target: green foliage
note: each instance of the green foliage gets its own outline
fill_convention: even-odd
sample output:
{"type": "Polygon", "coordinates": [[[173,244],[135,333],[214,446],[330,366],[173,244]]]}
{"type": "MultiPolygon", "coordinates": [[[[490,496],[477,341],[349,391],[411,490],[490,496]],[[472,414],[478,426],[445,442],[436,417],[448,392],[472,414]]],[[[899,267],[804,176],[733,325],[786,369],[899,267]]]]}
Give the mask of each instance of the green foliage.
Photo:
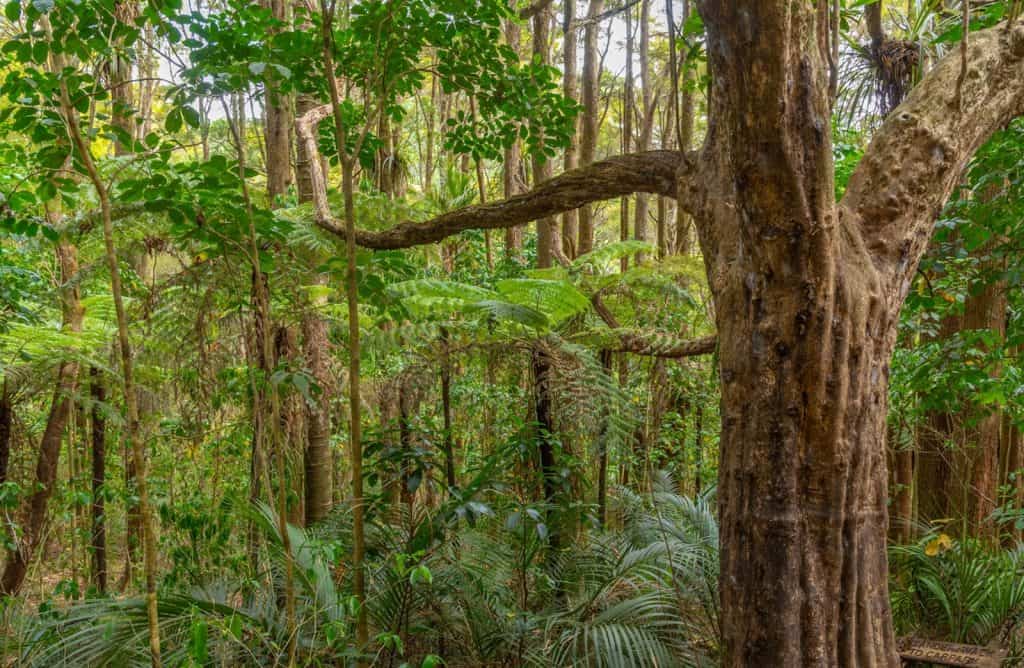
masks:
{"type": "Polygon", "coordinates": [[[1024,613],[1024,555],[1019,549],[1006,550],[989,546],[975,539],[953,541],[944,535],[929,534],[916,544],[891,548],[893,573],[891,586],[895,616],[903,632],[922,632],[962,643],[986,645],[995,639],[1003,645],[1011,639],[1017,644],[1024,613]]]}

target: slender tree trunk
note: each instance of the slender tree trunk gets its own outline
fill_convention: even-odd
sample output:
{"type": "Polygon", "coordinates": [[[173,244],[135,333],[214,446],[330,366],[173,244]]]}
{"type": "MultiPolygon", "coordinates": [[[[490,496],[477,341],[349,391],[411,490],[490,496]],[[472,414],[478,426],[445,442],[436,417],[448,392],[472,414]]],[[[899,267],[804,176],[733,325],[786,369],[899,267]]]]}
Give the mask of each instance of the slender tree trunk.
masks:
{"type": "Polygon", "coordinates": [[[910,541],[913,516],[914,466],[914,452],[912,448],[906,447],[901,443],[902,438],[896,437],[892,445],[894,468],[893,478],[895,490],[893,501],[893,519],[891,522],[892,534],[897,543],[906,543],[910,541]]]}
{"type": "MultiPolygon", "coordinates": [[[[581,138],[579,152],[579,166],[591,165],[595,160],[599,130],[599,96],[600,54],[598,48],[600,24],[597,18],[604,10],[604,0],[590,0],[587,13],[587,21],[584,28],[584,57],[581,90],[582,111],[581,128],[581,138]]],[[[577,251],[580,255],[593,251],[595,226],[592,205],[587,204],[579,209],[579,240],[577,244],[577,251]]]]}
{"type": "Polygon", "coordinates": [[[0,392],[0,484],[7,482],[11,448],[11,442],[13,419],[13,408],[8,379],[5,375],[0,392]]]}
{"type": "MultiPolygon", "coordinates": [[[[54,492],[63,434],[71,416],[72,397],[77,386],[78,362],[62,361],[58,368],[56,385],[46,425],[40,441],[34,490],[31,494],[23,533],[14,550],[10,551],[0,582],[0,593],[13,596],[20,591],[32,559],[40,547],[46,524],[48,503],[54,492]]],[[[63,328],[71,332],[80,332],[82,328],[83,311],[81,307],[77,285],[78,263],[77,248],[62,239],[57,245],[56,252],[60,270],[62,322],[63,328]]],[[[58,216],[48,210],[48,216],[54,222],[58,216]]]]}
{"type": "Polygon", "coordinates": [[[333,505],[333,457],[330,445],[331,426],[329,406],[330,377],[327,358],[328,342],[327,324],[312,307],[302,318],[303,340],[306,365],[320,390],[306,406],[307,438],[304,456],[305,468],[305,521],[308,526],[326,517],[333,505]]]}
{"type": "MultiPolygon", "coordinates": [[[[640,40],[638,49],[641,86],[641,125],[636,147],[637,152],[647,151],[650,147],[651,136],[653,131],[655,104],[653,94],[649,60],[650,38],[650,0],[641,0],[639,26],[640,40]]],[[[648,241],[649,197],[643,193],[637,193],[635,211],[634,234],[637,240],[648,241]]],[[[646,254],[641,252],[636,255],[637,263],[643,263],[646,254]]]]}
{"type": "MultiPolygon", "coordinates": [[[[314,197],[311,173],[309,163],[310,159],[318,159],[318,156],[310,156],[303,141],[296,141],[295,146],[296,161],[295,170],[295,180],[298,199],[300,203],[312,202],[314,197]]],[[[296,117],[300,118],[312,109],[318,106],[318,102],[315,97],[307,94],[297,94],[295,104],[295,111],[296,117]]]]}
{"type": "Polygon", "coordinates": [[[105,510],[106,460],[106,424],[102,406],[106,399],[106,394],[101,373],[96,367],[91,367],[89,374],[92,405],[91,416],[91,466],[92,472],[91,545],[93,582],[100,594],[105,594],[107,589],[106,524],[105,510]]]}
{"type": "Polygon", "coordinates": [[[703,406],[699,402],[695,411],[694,443],[695,460],[694,473],[694,491],[696,495],[700,495],[703,490],[703,477],[704,457],[703,434],[703,406]]]}
{"type": "MultiPolygon", "coordinates": [[[[358,300],[358,285],[355,238],[354,163],[356,158],[346,154],[347,136],[343,121],[340,92],[334,76],[327,77],[333,115],[335,145],[341,161],[346,239],[346,295],[348,311],[349,356],[350,461],[352,482],[353,526],[352,568],[353,574],[353,594],[358,606],[356,617],[356,644],[360,652],[367,650],[369,638],[366,604],[366,589],[364,564],[365,542],[364,515],[365,515],[362,464],[360,369],[360,334],[358,300]]],[[[333,18],[324,2],[321,6],[324,71],[334,72],[334,45],[331,29],[333,18]]]]}
{"type": "MultiPolygon", "coordinates": [[[[626,44],[625,55],[625,71],[622,98],[622,133],[621,142],[623,155],[628,153],[632,150],[633,130],[634,78],[633,69],[634,43],[633,10],[630,6],[625,13],[626,44]]],[[[630,237],[630,197],[626,195],[620,199],[620,241],[627,241],[630,237]]],[[[629,264],[629,256],[622,256],[620,263],[622,272],[627,271],[629,264]]],[[[629,466],[624,469],[627,474],[627,481],[629,466]]]]}
{"type": "MultiPolygon", "coordinates": [[[[532,361],[534,381],[534,398],[537,428],[537,441],[541,470],[544,501],[551,509],[557,505],[559,491],[553,410],[550,388],[552,370],[549,355],[539,346],[534,350],[532,361]]],[[[554,510],[549,510],[547,524],[549,532],[548,542],[552,552],[557,552],[561,546],[559,521],[554,510]]]]}
{"type": "MultiPolygon", "coordinates": [[[[577,33],[575,23],[576,0],[563,0],[563,93],[566,98],[575,101],[577,97],[577,33]]],[[[578,238],[578,214],[575,209],[563,213],[562,224],[562,250],[567,258],[572,259],[576,257],[578,238]]],[[[578,149],[577,145],[578,119],[570,138],[570,142],[564,152],[564,170],[569,171],[578,167],[578,149]]]]}
{"type": "Polygon", "coordinates": [[[455,460],[453,443],[451,393],[451,367],[449,335],[446,328],[441,328],[442,359],[441,364],[441,383],[443,426],[443,448],[445,459],[445,468],[446,480],[449,490],[454,489],[457,484],[455,460]]]}
{"type": "MultiPolygon", "coordinates": [[[[608,439],[610,415],[606,414],[602,424],[598,442],[598,476],[597,497],[598,519],[602,527],[607,527],[608,514],[607,510],[608,464],[609,455],[608,448],[608,439]]],[[[613,371],[612,364],[613,356],[611,351],[602,348],[599,354],[603,372],[607,375],[608,383],[613,382],[612,375],[613,371]]]]}
{"type": "MultiPolygon", "coordinates": [[[[521,193],[525,184],[523,176],[523,165],[520,144],[517,139],[512,145],[504,150],[503,171],[503,179],[504,195],[507,199],[521,193]]],[[[517,257],[521,254],[523,243],[523,225],[505,228],[505,253],[507,258],[517,257]]],[[[513,20],[508,20],[505,25],[505,37],[509,47],[519,54],[521,46],[521,29],[519,23],[513,20]]]]}
{"type": "MultiPolygon", "coordinates": [[[[537,220],[537,262],[539,267],[551,267],[556,252],[560,252],[561,248],[556,251],[556,246],[560,246],[558,222],[554,217],[545,217],[537,220]]],[[[550,18],[547,12],[543,10],[536,13],[533,17],[533,24],[532,47],[534,58],[545,65],[550,65],[550,53],[549,49],[550,33],[550,18]]],[[[552,163],[542,155],[535,153],[532,160],[534,186],[550,179],[553,174],[552,163]]]]}

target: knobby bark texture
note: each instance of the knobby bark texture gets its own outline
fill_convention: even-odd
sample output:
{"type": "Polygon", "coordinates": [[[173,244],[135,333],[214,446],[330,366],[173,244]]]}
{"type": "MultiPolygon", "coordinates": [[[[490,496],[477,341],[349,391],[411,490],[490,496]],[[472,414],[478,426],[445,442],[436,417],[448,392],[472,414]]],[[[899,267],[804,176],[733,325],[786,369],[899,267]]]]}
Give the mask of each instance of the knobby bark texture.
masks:
{"type": "Polygon", "coordinates": [[[1023,109],[1024,29],[997,29],[972,36],[972,59],[962,114],[952,98],[960,62],[942,61],[877,133],[842,202],[835,203],[829,129],[827,6],[785,2],[741,3],[705,1],[699,7],[706,22],[711,79],[709,128],[703,164],[710,177],[695,215],[717,313],[722,384],[720,486],[722,627],[726,666],[898,666],[887,593],[885,419],[888,376],[899,311],[938,212],[970,156],[982,141],[1023,109]]]}

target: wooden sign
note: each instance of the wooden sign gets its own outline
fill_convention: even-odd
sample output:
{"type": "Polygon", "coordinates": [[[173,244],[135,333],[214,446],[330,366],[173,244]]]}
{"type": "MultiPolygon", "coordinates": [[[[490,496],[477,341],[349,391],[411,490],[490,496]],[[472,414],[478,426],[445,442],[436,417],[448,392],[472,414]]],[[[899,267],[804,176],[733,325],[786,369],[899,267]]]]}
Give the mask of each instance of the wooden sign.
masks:
{"type": "Polygon", "coordinates": [[[897,645],[899,653],[905,663],[919,662],[967,668],[999,668],[1008,653],[1000,649],[922,639],[911,637],[899,638],[897,645]]]}

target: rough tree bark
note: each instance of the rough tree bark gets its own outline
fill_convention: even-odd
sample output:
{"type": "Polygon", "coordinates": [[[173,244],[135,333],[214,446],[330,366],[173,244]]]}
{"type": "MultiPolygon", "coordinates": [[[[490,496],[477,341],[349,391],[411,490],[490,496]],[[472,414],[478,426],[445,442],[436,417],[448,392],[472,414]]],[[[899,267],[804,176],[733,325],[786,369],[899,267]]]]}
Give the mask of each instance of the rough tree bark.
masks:
{"type": "Polygon", "coordinates": [[[931,232],[932,223],[971,154],[986,137],[1024,109],[1024,86],[1021,82],[1024,30],[995,30],[972,36],[973,54],[963,110],[951,98],[960,69],[958,60],[943,60],[878,131],[842,202],[834,202],[829,127],[827,2],[815,10],[809,3],[765,2],[754,6],[708,0],[699,5],[707,26],[711,79],[709,139],[703,152],[711,175],[705,200],[697,207],[696,220],[716,307],[722,382],[722,428],[720,476],[722,626],[726,665],[849,666],[898,666],[887,593],[885,427],[887,381],[899,310],[931,232]]]}

